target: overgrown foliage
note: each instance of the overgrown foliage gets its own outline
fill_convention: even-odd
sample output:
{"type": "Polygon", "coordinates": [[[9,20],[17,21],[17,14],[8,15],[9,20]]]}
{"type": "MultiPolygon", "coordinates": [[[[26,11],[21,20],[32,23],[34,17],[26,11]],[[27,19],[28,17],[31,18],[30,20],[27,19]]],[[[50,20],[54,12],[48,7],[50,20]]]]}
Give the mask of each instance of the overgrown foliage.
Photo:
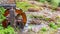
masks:
{"type": "Polygon", "coordinates": [[[5,13],[5,9],[2,7],[0,7],[0,34],[15,34],[15,32],[13,28],[9,26],[8,27],[4,29],[1,23],[2,23],[3,20],[7,18],[3,15],[5,13]]]}
{"type": "Polygon", "coordinates": [[[53,9],[58,7],[60,2],[60,0],[51,0],[51,4],[53,8],[53,9]]]}
{"type": "Polygon", "coordinates": [[[53,22],[50,22],[49,25],[51,28],[56,29],[59,27],[53,22]]]}
{"type": "Polygon", "coordinates": [[[1,24],[0,26],[0,34],[16,34],[14,30],[11,26],[8,26],[8,27],[4,29],[1,24]]]}
{"type": "Polygon", "coordinates": [[[6,19],[4,15],[3,15],[5,11],[6,10],[2,7],[0,7],[0,22],[1,22],[5,19],[6,19]]]}
{"type": "Polygon", "coordinates": [[[58,7],[60,3],[60,0],[36,0],[43,3],[46,1],[50,4],[51,4],[52,9],[54,9],[58,7]]]}
{"type": "Polygon", "coordinates": [[[27,11],[30,6],[31,8],[31,4],[30,4],[27,2],[16,2],[17,9],[18,8],[24,10],[22,11],[27,11]]]}

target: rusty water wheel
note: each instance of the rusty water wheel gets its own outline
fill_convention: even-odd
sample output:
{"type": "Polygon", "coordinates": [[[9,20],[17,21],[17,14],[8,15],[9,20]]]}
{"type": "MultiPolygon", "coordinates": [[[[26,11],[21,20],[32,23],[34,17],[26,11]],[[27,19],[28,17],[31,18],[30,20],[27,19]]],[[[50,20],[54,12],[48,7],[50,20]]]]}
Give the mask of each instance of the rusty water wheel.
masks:
{"type": "MultiPolygon", "coordinates": [[[[23,29],[25,25],[27,20],[26,15],[22,10],[19,10],[15,9],[15,11],[17,14],[16,18],[15,16],[16,23],[16,27],[18,27],[22,29],[23,29]],[[19,21],[21,20],[17,18],[21,15],[22,17],[22,21],[19,21]]],[[[9,27],[7,26],[11,24],[10,23],[8,17],[7,17],[9,13],[9,9],[8,8],[5,12],[4,16],[8,18],[6,19],[2,22],[3,27],[5,28],[9,27]]]]}

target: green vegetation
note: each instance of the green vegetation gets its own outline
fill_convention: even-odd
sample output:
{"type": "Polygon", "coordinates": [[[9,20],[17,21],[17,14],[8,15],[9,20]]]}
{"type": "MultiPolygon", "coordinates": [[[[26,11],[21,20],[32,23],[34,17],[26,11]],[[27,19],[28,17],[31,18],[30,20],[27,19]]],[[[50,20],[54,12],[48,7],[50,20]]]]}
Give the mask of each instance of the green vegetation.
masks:
{"type": "Polygon", "coordinates": [[[51,0],[51,4],[53,8],[53,9],[58,7],[60,2],[60,0],[51,0]]]}
{"type": "Polygon", "coordinates": [[[5,11],[6,10],[2,7],[0,7],[0,22],[2,22],[5,18],[5,16],[3,15],[5,11]]]}
{"type": "Polygon", "coordinates": [[[37,0],[40,2],[44,3],[45,1],[49,3],[50,4],[51,4],[52,9],[54,9],[58,7],[60,2],[60,0],[37,0]]]}
{"type": "Polygon", "coordinates": [[[49,21],[51,19],[49,18],[45,18],[46,21],[49,21]]]}
{"type": "Polygon", "coordinates": [[[57,21],[57,25],[60,29],[60,19],[58,20],[57,21]]]}
{"type": "Polygon", "coordinates": [[[50,22],[49,25],[51,28],[56,29],[58,28],[57,24],[56,26],[54,22],[50,22]]]}
{"type": "Polygon", "coordinates": [[[0,34],[15,34],[15,32],[13,28],[9,26],[8,27],[4,29],[1,23],[4,19],[5,19],[7,18],[3,15],[5,11],[6,10],[2,7],[0,7],[0,34]]]}
{"type": "Polygon", "coordinates": [[[48,28],[44,27],[40,30],[44,32],[48,30],[46,29],[48,28]]]}
{"type": "Polygon", "coordinates": [[[41,2],[45,2],[47,0],[38,0],[41,2]]]}
{"type": "Polygon", "coordinates": [[[39,9],[39,6],[33,5],[30,3],[26,1],[27,2],[16,2],[16,7],[23,10],[24,12],[28,11],[29,8],[34,8],[39,9]]]}
{"type": "Polygon", "coordinates": [[[45,17],[43,15],[37,16],[38,15],[33,16],[35,15],[29,15],[33,18],[38,18],[43,19],[45,17]]]}
{"type": "MultiPolygon", "coordinates": [[[[16,32],[14,31],[14,28],[12,28],[11,26],[8,26],[7,28],[3,28],[3,27],[1,23],[2,23],[3,20],[7,18],[3,15],[4,14],[6,9],[3,8],[3,7],[0,7],[0,34],[16,34],[16,32]]],[[[22,9],[24,12],[28,11],[28,9],[32,9],[31,13],[35,8],[39,10],[42,8],[44,9],[45,7],[42,7],[40,5],[39,6],[34,4],[32,5],[32,4],[30,4],[30,2],[27,1],[26,2],[16,2],[16,5],[17,7],[16,8],[22,9]]],[[[36,0],[40,2],[43,4],[45,3],[45,1],[50,5],[51,5],[52,8],[51,10],[53,11],[53,9],[56,9],[58,6],[60,2],[60,0],[36,0]]],[[[48,23],[48,21],[50,20],[50,18],[46,18],[45,16],[42,15],[42,14],[41,15],[37,15],[35,14],[35,15],[27,15],[29,18],[39,18],[41,21],[42,24],[44,22],[45,23],[45,21],[47,21],[47,23],[48,23]],[[42,20],[41,19],[42,19],[42,20]]],[[[49,24],[46,24],[49,25],[50,28],[52,28],[52,29],[57,29],[57,28],[60,28],[60,19],[59,19],[60,17],[59,17],[60,15],[56,17],[58,18],[57,20],[57,24],[54,23],[54,22],[49,22],[49,24]],[[58,20],[59,19],[59,20],[58,20]]],[[[45,27],[42,28],[41,31],[46,32],[47,31],[47,28],[45,27]]],[[[31,29],[32,27],[35,27],[32,25],[27,28],[31,29]]],[[[39,20],[36,21],[40,22],[39,20]]],[[[37,2],[37,4],[39,3],[37,2]]],[[[54,16],[53,14],[52,15],[54,16]]],[[[49,11],[48,11],[49,12],[49,11]]],[[[54,18],[54,17],[53,17],[54,18]]],[[[28,21],[28,20],[27,21],[28,21]]]]}
{"type": "Polygon", "coordinates": [[[22,11],[27,11],[30,6],[31,8],[31,4],[30,4],[27,2],[16,2],[17,9],[18,8],[24,10],[22,11]]]}
{"type": "Polygon", "coordinates": [[[9,26],[6,28],[4,29],[1,25],[0,27],[0,34],[16,34],[13,28],[9,26]]]}

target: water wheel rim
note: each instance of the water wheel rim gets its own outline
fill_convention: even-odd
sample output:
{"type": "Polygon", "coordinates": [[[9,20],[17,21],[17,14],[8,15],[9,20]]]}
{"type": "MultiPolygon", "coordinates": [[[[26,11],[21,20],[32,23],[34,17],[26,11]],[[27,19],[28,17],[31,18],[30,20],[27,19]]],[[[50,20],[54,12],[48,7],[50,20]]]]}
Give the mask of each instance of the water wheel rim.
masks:
{"type": "MultiPolygon", "coordinates": [[[[15,12],[22,16],[23,20],[22,19],[24,26],[26,24],[27,20],[26,14],[21,10],[15,9],[15,12]]],[[[2,23],[3,27],[6,25],[7,28],[7,21],[6,23],[7,20],[5,19],[2,23]],[[5,23],[5,24],[4,25],[4,23],[5,23]]],[[[4,16],[6,17],[9,13],[9,9],[8,8],[5,12],[4,16]]]]}

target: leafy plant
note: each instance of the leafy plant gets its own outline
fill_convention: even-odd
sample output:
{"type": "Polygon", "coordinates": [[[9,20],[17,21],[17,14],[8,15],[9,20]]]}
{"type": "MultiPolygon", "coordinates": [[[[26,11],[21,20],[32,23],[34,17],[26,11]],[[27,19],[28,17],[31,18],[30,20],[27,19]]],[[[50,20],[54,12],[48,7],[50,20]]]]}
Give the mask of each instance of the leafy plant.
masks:
{"type": "Polygon", "coordinates": [[[47,29],[48,28],[44,27],[41,29],[43,32],[47,31],[47,29]]]}
{"type": "Polygon", "coordinates": [[[46,21],[49,21],[51,19],[49,18],[45,18],[46,21]]]}
{"type": "Polygon", "coordinates": [[[60,19],[58,20],[57,21],[57,25],[60,29],[60,19]]]}
{"type": "Polygon", "coordinates": [[[0,7],[0,14],[4,14],[5,10],[3,7],[0,7]]]}
{"type": "Polygon", "coordinates": [[[45,1],[51,2],[51,0],[47,0],[45,1]]]}
{"type": "Polygon", "coordinates": [[[1,22],[5,19],[5,15],[4,17],[3,15],[5,11],[6,10],[2,7],[0,7],[0,22],[1,22]]]}
{"type": "Polygon", "coordinates": [[[4,29],[4,28],[0,26],[1,27],[0,30],[0,34],[15,34],[15,33],[14,29],[10,26],[8,26],[8,27],[4,29]]]}
{"type": "Polygon", "coordinates": [[[60,4],[60,0],[37,0],[43,3],[46,1],[50,4],[51,4],[52,9],[56,9],[59,5],[60,4]]]}
{"type": "Polygon", "coordinates": [[[47,0],[37,0],[40,2],[45,2],[47,0]]]}
{"type": "Polygon", "coordinates": [[[56,29],[58,28],[57,25],[56,26],[54,22],[50,22],[49,25],[51,28],[56,29]]]}
{"type": "Polygon", "coordinates": [[[11,27],[10,26],[4,29],[1,23],[5,18],[6,20],[6,18],[3,14],[5,13],[5,9],[2,7],[0,7],[0,34],[15,34],[15,32],[13,28],[11,27]]]}
{"type": "Polygon", "coordinates": [[[60,2],[60,0],[51,0],[51,4],[53,8],[53,9],[57,8],[60,2]]]}
{"type": "Polygon", "coordinates": [[[24,10],[22,11],[27,11],[30,6],[31,8],[31,4],[30,4],[27,2],[16,2],[17,9],[18,8],[24,10]]]}

